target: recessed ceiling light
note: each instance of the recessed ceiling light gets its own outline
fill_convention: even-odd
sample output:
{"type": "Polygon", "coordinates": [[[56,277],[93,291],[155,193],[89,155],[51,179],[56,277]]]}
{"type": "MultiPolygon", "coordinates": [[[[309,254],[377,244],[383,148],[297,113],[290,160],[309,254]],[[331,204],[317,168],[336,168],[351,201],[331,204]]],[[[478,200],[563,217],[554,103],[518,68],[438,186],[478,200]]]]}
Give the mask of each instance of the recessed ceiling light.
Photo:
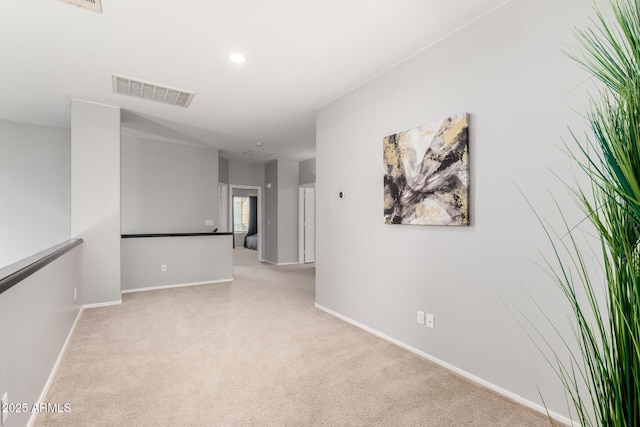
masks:
{"type": "Polygon", "coordinates": [[[237,63],[244,63],[246,59],[245,59],[244,55],[237,53],[233,53],[229,55],[229,58],[232,62],[237,63]]]}

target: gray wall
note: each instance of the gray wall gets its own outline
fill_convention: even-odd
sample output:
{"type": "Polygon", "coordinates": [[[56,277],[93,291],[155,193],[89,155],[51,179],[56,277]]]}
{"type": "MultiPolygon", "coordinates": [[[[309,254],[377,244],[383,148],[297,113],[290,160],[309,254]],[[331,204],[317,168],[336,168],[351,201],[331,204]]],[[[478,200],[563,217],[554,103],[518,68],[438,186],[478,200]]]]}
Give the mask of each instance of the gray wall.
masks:
{"type": "Polygon", "coordinates": [[[316,182],[316,159],[312,158],[299,163],[299,185],[305,185],[312,184],[316,182]]]}
{"type": "Polygon", "coordinates": [[[229,160],[222,158],[219,157],[218,177],[218,181],[221,183],[229,183],[229,160]]]}
{"type": "Polygon", "coordinates": [[[299,165],[297,161],[278,159],[278,226],[277,230],[278,242],[278,263],[298,263],[298,187],[299,165]]]}
{"type": "Polygon", "coordinates": [[[121,172],[122,182],[122,234],[180,232],[200,232],[213,231],[218,225],[218,149],[208,149],[122,136],[121,172]],[[208,226],[204,224],[207,219],[213,220],[214,225],[208,226]]]}
{"type": "Polygon", "coordinates": [[[298,261],[298,185],[299,165],[297,161],[279,159],[265,165],[265,185],[271,184],[271,188],[265,188],[265,207],[266,229],[264,258],[268,261],[279,264],[294,263],[298,261]]]}
{"type": "Polygon", "coordinates": [[[122,239],[122,287],[123,291],[147,288],[217,281],[232,281],[233,273],[232,250],[231,235],[166,237],[142,238],[130,238],[122,239]],[[163,264],[168,267],[164,273],[161,268],[163,264]]]}
{"type": "Polygon", "coordinates": [[[264,235],[264,248],[263,259],[274,263],[278,263],[278,161],[273,161],[265,165],[265,173],[264,177],[265,183],[264,202],[265,208],[264,235]]]}
{"type": "MultiPolygon", "coordinates": [[[[9,403],[34,403],[39,401],[49,378],[80,309],[81,303],[81,278],[82,246],[81,244],[0,295],[0,335],[2,342],[0,349],[0,396],[7,392],[9,403]],[[74,289],[78,289],[78,300],[74,300],[74,289]]],[[[10,413],[5,427],[21,427],[27,425],[31,413],[10,413]]]]}
{"type": "Polygon", "coordinates": [[[552,257],[546,237],[514,183],[521,187],[540,214],[551,219],[551,226],[560,226],[559,214],[549,197],[549,190],[557,196],[570,224],[576,224],[583,218],[563,185],[546,168],[571,181],[568,158],[559,149],[561,135],[568,138],[567,123],[580,134],[584,123],[571,108],[584,109],[586,74],[562,54],[560,47],[572,42],[571,27],[586,24],[592,2],[569,0],[561,2],[513,0],[317,112],[317,278],[316,303],[539,405],[538,386],[551,410],[567,413],[562,386],[508,309],[516,306],[561,350],[561,344],[525,292],[529,292],[567,337],[571,336],[566,319],[567,306],[546,273],[532,261],[542,262],[539,250],[552,257]],[[382,137],[462,112],[470,112],[471,227],[392,226],[383,224],[382,137]],[[435,330],[416,324],[416,310],[435,314],[435,330]],[[337,197],[339,190],[347,193],[344,201],[337,197]]]}
{"type": "Polygon", "coordinates": [[[228,170],[229,178],[228,183],[232,185],[265,186],[264,185],[265,164],[244,162],[236,160],[228,160],[228,170]]]}
{"type": "Polygon", "coordinates": [[[0,212],[0,268],[68,239],[70,235],[70,133],[68,129],[22,124],[0,120],[0,198],[2,205],[0,212]]]}
{"type": "Polygon", "coordinates": [[[82,279],[85,304],[117,303],[121,301],[120,282],[120,114],[119,108],[72,99],[71,107],[71,236],[84,238],[83,253],[83,275],[82,279]]]}

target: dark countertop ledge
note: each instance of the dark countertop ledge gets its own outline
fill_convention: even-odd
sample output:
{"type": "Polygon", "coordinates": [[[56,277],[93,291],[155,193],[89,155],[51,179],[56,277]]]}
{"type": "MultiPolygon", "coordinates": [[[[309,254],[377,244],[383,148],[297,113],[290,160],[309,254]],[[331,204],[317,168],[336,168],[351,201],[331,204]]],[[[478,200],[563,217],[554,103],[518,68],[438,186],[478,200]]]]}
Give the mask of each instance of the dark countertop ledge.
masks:
{"type": "Polygon", "coordinates": [[[61,243],[0,269],[0,294],[4,292],[57,259],[75,247],[83,243],[83,239],[79,238],[74,238],[61,243]]]}
{"type": "Polygon", "coordinates": [[[214,232],[216,233],[208,232],[203,232],[199,233],[166,233],[148,234],[150,233],[144,234],[122,234],[121,238],[137,238],[160,237],[178,237],[201,236],[212,236],[231,235],[234,233],[230,232],[214,232]]]}

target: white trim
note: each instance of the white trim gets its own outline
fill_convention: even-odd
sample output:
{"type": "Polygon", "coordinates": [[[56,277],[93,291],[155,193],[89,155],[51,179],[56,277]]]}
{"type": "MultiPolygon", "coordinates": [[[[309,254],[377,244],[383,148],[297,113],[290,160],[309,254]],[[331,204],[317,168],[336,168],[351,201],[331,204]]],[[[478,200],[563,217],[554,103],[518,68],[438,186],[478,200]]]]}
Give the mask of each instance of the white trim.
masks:
{"type": "Polygon", "coordinates": [[[208,284],[220,283],[231,282],[235,280],[232,278],[227,278],[229,279],[211,280],[207,281],[186,283],[169,285],[139,288],[130,289],[122,290],[121,294],[140,292],[156,290],[181,287],[196,286],[208,284]]]}
{"type": "MultiPolygon", "coordinates": [[[[38,404],[44,402],[51,386],[68,345],[83,311],[84,307],[81,306],[71,328],[63,345],[61,349],[57,359],[47,380],[44,387],[38,400],[38,404]]],[[[32,427],[34,424],[39,413],[38,411],[34,411],[31,415],[28,422],[27,426],[32,427]]]]}
{"type": "Polygon", "coordinates": [[[100,303],[86,304],[83,305],[83,308],[96,308],[109,306],[118,305],[122,304],[122,299],[119,300],[100,303]]]}
{"type": "MultiPolygon", "coordinates": [[[[315,208],[315,183],[299,185],[299,194],[298,198],[299,202],[298,213],[298,257],[300,265],[305,263],[305,252],[307,248],[305,246],[305,219],[306,221],[305,212],[305,197],[306,197],[304,189],[314,189],[314,210],[315,208]]],[[[307,264],[313,264],[312,262],[307,264]]],[[[314,252],[315,254],[315,247],[314,252]]]]}
{"type": "Polygon", "coordinates": [[[437,364],[466,378],[525,406],[545,415],[549,415],[556,421],[569,425],[579,426],[579,424],[572,423],[570,419],[553,411],[549,411],[543,406],[531,401],[470,373],[426,353],[356,321],[323,306],[315,302],[314,306],[318,309],[366,331],[413,353],[437,364]]]}
{"type": "Polygon", "coordinates": [[[224,203],[228,205],[229,201],[228,194],[229,188],[228,184],[219,182],[218,187],[219,208],[218,227],[218,232],[227,232],[229,228],[229,218],[228,220],[229,210],[227,205],[227,209],[223,209],[222,210],[223,206],[221,202],[223,198],[223,192],[227,193],[225,198],[224,203]],[[221,213],[225,210],[224,216],[227,216],[225,223],[222,222],[221,213]]]}
{"type": "Polygon", "coordinates": [[[299,263],[304,263],[304,249],[305,251],[304,242],[304,218],[304,206],[305,200],[304,187],[299,185],[298,190],[298,226],[298,259],[299,263]]]}

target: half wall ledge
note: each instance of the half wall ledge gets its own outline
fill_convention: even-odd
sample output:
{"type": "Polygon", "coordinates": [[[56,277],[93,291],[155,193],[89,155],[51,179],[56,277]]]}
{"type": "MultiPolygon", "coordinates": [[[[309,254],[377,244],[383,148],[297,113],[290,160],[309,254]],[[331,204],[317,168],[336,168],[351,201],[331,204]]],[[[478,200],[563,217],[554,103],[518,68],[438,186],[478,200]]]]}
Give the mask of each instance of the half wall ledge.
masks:
{"type": "Polygon", "coordinates": [[[145,234],[122,234],[120,238],[135,238],[158,237],[177,237],[200,236],[206,236],[229,235],[233,235],[232,232],[200,232],[198,233],[167,233],[145,234]]]}
{"type": "Polygon", "coordinates": [[[74,238],[56,245],[17,262],[0,269],[0,294],[6,291],[23,280],[68,252],[75,247],[83,243],[83,239],[79,238],[74,238]]]}

